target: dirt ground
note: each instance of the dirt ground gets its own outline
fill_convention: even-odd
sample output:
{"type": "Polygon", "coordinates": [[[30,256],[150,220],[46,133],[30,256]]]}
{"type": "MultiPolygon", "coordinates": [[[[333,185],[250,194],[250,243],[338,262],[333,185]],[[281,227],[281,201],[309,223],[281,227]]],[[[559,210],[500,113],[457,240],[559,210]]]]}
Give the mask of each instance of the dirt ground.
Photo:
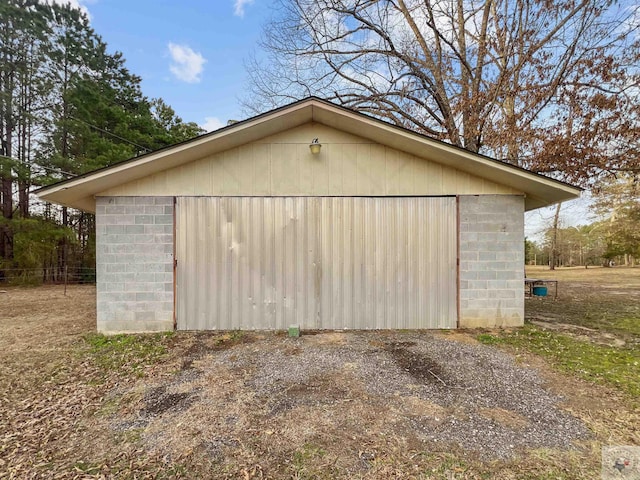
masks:
{"type": "MultiPolygon", "coordinates": [[[[640,415],[633,401],[619,391],[588,383],[551,369],[542,358],[528,354],[513,354],[476,342],[476,332],[333,332],[309,334],[295,340],[276,333],[178,333],[168,336],[135,336],[134,343],[101,356],[95,338],[95,287],[74,286],[64,296],[62,287],[7,288],[0,295],[0,404],[0,478],[237,478],[241,479],[274,478],[445,478],[556,478],[579,479],[599,477],[601,446],[640,444],[640,415]],[[162,354],[147,353],[153,341],[163,347],[162,354]]],[[[584,277],[562,280],[561,296],[580,295],[584,277]]],[[[547,315],[546,323],[564,323],[547,315]]],[[[636,277],[624,283],[637,288],[636,277]]],[[[629,333],[616,335],[628,342],[629,333]]]]}

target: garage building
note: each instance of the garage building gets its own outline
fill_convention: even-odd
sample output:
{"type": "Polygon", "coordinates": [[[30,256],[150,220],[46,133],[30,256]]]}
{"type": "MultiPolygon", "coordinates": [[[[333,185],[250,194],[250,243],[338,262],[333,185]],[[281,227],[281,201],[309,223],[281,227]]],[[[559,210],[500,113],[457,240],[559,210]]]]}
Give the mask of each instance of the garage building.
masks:
{"type": "Polygon", "coordinates": [[[524,321],[524,211],[579,197],[579,188],[443,143],[334,104],[312,97],[181,143],[40,189],[37,193],[44,200],[95,213],[97,234],[97,329],[106,333],[174,330],[284,329],[293,324],[303,329],[395,329],[518,326],[524,321]]]}

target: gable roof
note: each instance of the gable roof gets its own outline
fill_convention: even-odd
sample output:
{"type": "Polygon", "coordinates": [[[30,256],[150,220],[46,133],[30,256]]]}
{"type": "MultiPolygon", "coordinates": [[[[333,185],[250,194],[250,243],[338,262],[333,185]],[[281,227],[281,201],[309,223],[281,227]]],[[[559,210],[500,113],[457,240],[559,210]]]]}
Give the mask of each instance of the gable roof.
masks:
{"type": "Polygon", "coordinates": [[[136,157],[38,189],[35,193],[44,200],[88,211],[95,211],[95,195],[110,188],[223,151],[311,122],[323,124],[452,168],[508,186],[525,193],[525,208],[530,210],[579,197],[581,189],[571,185],[483,155],[475,153],[386,122],[315,97],[309,97],[201,136],[136,157]]]}

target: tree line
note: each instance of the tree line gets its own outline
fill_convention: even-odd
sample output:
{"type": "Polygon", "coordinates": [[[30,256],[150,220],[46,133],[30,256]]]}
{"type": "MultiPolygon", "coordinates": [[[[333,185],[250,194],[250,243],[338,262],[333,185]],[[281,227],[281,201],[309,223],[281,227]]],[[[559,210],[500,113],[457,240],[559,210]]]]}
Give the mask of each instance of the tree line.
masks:
{"type": "Polygon", "coordinates": [[[591,208],[595,221],[576,226],[562,226],[556,215],[554,224],[545,229],[542,239],[537,242],[525,239],[525,253],[526,263],[530,265],[548,265],[551,269],[562,266],[602,266],[623,265],[635,267],[640,259],[640,217],[639,186],[634,177],[628,176],[620,181],[603,185],[595,192],[591,208]]]}
{"type": "Polygon", "coordinates": [[[0,280],[34,269],[42,270],[42,280],[55,279],[68,267],[78,269],[95,267],[94,215],[37,201],[31,193],[34,189],[199,135],[204,132],[194,123],[185,122],[161,99],[149,99],[141,92],[141,79],[127,70],[122,53],[111,53],[100,35],[93,30],[86,15],[68,4],[46,3],[33,0],[0,0],[0,191],[0,280]]]}

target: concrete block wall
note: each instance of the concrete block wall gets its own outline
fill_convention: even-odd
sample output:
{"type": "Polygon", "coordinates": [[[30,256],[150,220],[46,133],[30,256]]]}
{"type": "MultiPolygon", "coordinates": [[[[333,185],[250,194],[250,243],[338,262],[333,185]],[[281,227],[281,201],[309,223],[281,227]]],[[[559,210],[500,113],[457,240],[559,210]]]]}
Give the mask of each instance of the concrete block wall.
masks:
{"type": "Polygon", "coordinates": [[[459,201],[460,223],[460,317],[459,321],[460,327],[489,327],[522,326],[524,318],[524,197],[507,195],[482,195],[478,196],[460,196],[459,201]]]}
{"type": "Polygon", "coordinates": [[[96,203],[97,309],[97,328],[99,332],[110,333],[173,330],[173,197],[97,197],[96,203]]]}

